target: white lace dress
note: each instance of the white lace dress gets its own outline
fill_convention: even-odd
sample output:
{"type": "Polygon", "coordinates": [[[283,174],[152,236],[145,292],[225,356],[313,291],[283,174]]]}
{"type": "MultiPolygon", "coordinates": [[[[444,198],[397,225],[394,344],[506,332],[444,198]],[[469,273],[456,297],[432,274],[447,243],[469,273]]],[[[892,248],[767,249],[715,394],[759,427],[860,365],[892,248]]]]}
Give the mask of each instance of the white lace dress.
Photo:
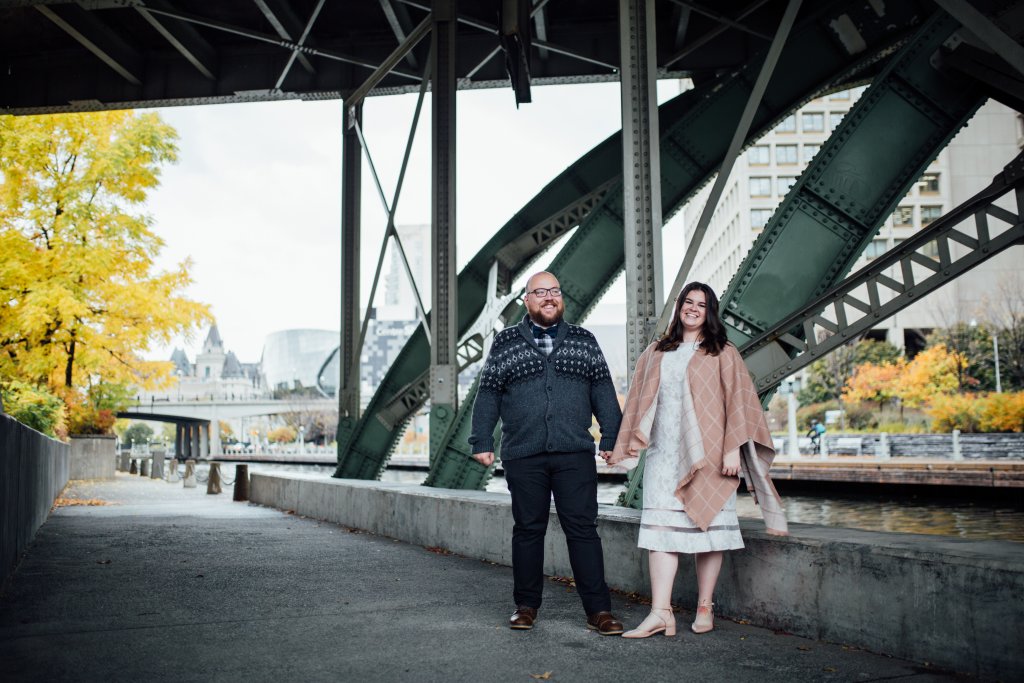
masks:
{"type": "Polygon", "coordinates": [[[712,521],[707,531],[702,531],[685,512],[682,504],[673,494],[679,478],[678,467],[680,449],[685,448],[696,456],[703,457],[703,444],[687,376],[687,366],[697,349],[698,344],[681,344],[676,351],[665,353],[662,362],[658,401],[643,473],[643,507],[638,542],[639,547],[658,551],[694,553],[744,548],[736,512],[736,493],[732,495],[712,521]]]}

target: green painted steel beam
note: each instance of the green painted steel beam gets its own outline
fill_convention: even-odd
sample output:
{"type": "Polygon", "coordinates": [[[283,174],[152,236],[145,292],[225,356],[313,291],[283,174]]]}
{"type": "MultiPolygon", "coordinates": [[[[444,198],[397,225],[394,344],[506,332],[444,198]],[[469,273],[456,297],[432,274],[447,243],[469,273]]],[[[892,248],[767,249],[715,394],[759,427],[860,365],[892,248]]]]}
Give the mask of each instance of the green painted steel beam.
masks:
{"type": "MultiPolygon", "coordinates": [[[[940,10],[920,28],[912,40],[895,55],[823,146],[771,218],[722,296],[722,310],[731,340],[741,347],[823,294],[845,277],[878,229],[928,165],[985,101],[981,85],[958,74],[935,69],[932,56],[961,28],[957,22],[940,10]]],[[[631,472],[622,502],[637,508],[642,502],[642,466],[631,472]]],[[[745,356],[753,374],[759,378],[775,370],[770,353],[745,356]]],[[[791,333],[797,338],[804,332],[798,325],[791,333]]],[[[765,401],[771,392],[761,392],[765,401]]]]}
{"type": "MultiPolygon", "coordinates": [[[[487,274],[493,261],[499,262],[499,293],[507,292],[510,284],[552,240],[538,239],[567,222],[568,209],[577,206],[581,196],[598,200],[554,266],[563,270],[569,319],[581,320],[621,269],[622,230],[621,225],[620,140],[613,135],[558,177],[496,234],[459,275],[459,331],[469,330],[485,303],[487,274]],[[594,194],[611,183],[615,188],[602,197],[594,194]]],[[[868,74],[874,63],[895,47],[915,24],[933,8],[928,2],[900,3],[881,17],[870,7],[850,7],[844,1],[819,4],[795,31],[754,121],[751,139],[768,130],[779,118],[820,92],[832,90],[868,74]]],[[[662,124],[663,214],[669,217],[707,181],[724,154],[731,130],[728,122],[738,119],[760,61],[755,59],[747,66],[661,106],[659,116],[662,124]]],[[[426,398],[418,389],[429,362],[429,346],[419,330],[408,342],[378,388],[362,418],[339,432],[339,462],[335,477],[378,478],[407,421],[426,398]]],[[[465,442],[459,418],[447,438],[451,447],[465,442]]],[[[439,468],[447,467],[448,457],[437,458],[439,468]]],[[[487,472],[476,477],[474,487],[486,480],[487,472]]]]}
{"type": "MultiPolygon", "coordinates": [[[[729,123],[737,121],[747,101],[764,55],[738,72],[730,74],[660,108],[663,215],[669,216],[679,209],[715,172],[726,152],[734,129],[729,123]]],[[[892,25],[911,26],[920,20],[911,4],[901,6],[907,15],[885,17],[891,22],[884,26],[870,21],[873,10],[859,17],[845,17],[861,29],[860,36],[870,48],[852,56],[843,48],[833,28],[838,18],[823,10],[794,30],[751,126],[746,145],[763,135],[782,117],[816,95],[857,77],[863,67],[892,46],[892,25]]],[[[561,280],[567,320],[583,320],[624,266],[622,190],[621,183],[589,214],[549,267],[561,280]]],[[[477,391],[474,384],[447,437],[447,447],[434,459],[426,484],[454,488],[476,488],[485,484],[489,475],[485,468],[469,458],[470,407],[477,391]]]]}

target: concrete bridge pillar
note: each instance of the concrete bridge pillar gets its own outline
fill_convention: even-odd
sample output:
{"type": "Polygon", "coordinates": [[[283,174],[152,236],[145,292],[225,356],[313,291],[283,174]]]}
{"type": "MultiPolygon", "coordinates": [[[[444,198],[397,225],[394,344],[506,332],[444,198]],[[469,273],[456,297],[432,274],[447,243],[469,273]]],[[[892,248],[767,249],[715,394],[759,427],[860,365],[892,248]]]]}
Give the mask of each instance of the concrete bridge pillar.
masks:
{"type": "Polygon", "coordinates": [[[199,458],[209,458],[210,454],[210,431],[211,427],[209,424],[205,425],[201,424],[197,425],[199,434],[199,458]]]}
{"type": "Polygon", "coordinates": [[[187,422],[182,425],[182,446],[183,456],[186,460],[190,459],[194,459],[193,441],[192,434],[193,425],[187,422]]]}
{"type": "Polygon", "coordinates": [[[193,423],[189,425],[191,439],[190,440],[190,458],[197,460],[202,457],[202,451],[200,439],[200,425],[197,423],[193,423]]]}
{"type": "Polygon", "coordinates": [[[184,453],[184,429],[182,423],[175,423],[175,434],[174,455],[176,459],[183,459],[184,453]]]}
{"type": "Polygon", "coordinates": [[[213,411],[213,415],[210,421],[209,428],[209,455],[216,456],[222,455],[222,448],[220,434],[218,412],[215,405],[213,411]]]}

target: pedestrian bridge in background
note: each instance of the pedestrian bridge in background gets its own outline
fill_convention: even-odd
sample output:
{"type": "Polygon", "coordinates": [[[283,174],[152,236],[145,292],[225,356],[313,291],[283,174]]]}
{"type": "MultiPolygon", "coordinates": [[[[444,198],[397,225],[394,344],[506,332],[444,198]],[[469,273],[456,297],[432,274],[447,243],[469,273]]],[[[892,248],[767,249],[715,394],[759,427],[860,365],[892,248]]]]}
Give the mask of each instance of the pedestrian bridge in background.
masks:
{"type": "Polygon", "coordinates": [[[176,424],[175,456],[203,458],[224,454],[221,443],[219,421],[224,420],[285,414],[295,412],[334,411],[338,408],[334,400],[324,399],[294,400],[262,399],[204,399],[181,401],[152,399],[148,401],[138,401],[132,406],[118,413],[119,418],[168,422],[176,424]]]}

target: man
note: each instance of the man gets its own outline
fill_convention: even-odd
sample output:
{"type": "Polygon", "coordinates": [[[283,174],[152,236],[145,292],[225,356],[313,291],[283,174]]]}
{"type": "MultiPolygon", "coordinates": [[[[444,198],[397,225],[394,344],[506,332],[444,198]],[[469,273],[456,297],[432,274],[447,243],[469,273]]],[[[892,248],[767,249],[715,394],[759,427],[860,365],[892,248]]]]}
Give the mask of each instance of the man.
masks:
{"type": "Polygon", "coordinates": [[[494,461],[494,431],[498,418],[502,420],[501,459],[512,499],[514,598],[516,609],[509,622],[512,629],[532,629],[542,599],[544,544],[552,494],[566,540],[577,589],[587,615],[587,626],[603,635],[621,635],[623,626],[610,612],[610,594],[604,578],[603,550],[597,530],[597,480],[593,436],[588,432],[596,415],[601,428],[600,450],[603,456],[613,448],[622,416],[606,361],[592,332],[563,321],[564,307],[559,281],[549,272],[539,272],[529,278],[525,300],[528,314],[519,324],[497,333],[484,367],[473,412],[471,442],[474,459],[489,467],[494,461]]]}
{"type": "Polygon", "coordinates": [[[827,429],[817,419],[813,419],[812,424],[807,435],[811,438],[812,452],[816,454],[820,453],[821,445],[821,440],[827,429]]]}

